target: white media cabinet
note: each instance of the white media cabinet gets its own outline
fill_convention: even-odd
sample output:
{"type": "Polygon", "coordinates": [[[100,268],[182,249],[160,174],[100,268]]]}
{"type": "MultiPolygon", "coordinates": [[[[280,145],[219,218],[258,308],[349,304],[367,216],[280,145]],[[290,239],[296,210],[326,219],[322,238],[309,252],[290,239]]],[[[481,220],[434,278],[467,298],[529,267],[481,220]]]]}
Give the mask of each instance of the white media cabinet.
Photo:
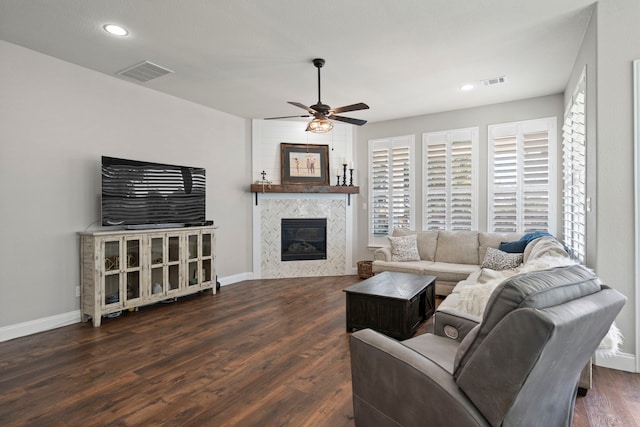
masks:
{"type": "Polygon", "coordinates": [[[86,232],[80,232],[81,290],[80,301],[83,322],[92,319],[94,328],[100,326],[102,316],[106,315],[117,316],[121,311],[171,298],[178,297],[209,289],[216,293],[215,248],[215,227],[211,226],[197,227],[86,232]]]}

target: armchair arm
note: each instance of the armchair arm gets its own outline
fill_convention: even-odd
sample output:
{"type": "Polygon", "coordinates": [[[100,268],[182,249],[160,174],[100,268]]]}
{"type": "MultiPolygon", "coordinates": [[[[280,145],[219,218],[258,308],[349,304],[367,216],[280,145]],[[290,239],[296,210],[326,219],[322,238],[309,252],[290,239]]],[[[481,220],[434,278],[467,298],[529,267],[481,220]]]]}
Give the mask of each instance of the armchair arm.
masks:
{"type": "Polygon", "coordinates": [[[389,261],[393,260],[392,259],[391,254],[390,247],[380,247],[374,251],[374,260],[389,261]]]}
{"type": "Polygon", "coordinates": [[[372,330],[367,329],[352,333],[350,342],[355,423],[357,427],[372,426],[409,426],[413,425],[448,426],[489,426],[487,422],[474,406],[459,389],[451,374],[430,359],[394,340],[372,330]]]}
{"type": "Polygon", "coordinates": [[[434,327],[434,334],[440,336],[447,337],[455,340],[461,342],[468,333],[477,325],[481,322],[482,318],[456,309],[452,307],[439,307],[435,314],[433,323],[434,327]]]}

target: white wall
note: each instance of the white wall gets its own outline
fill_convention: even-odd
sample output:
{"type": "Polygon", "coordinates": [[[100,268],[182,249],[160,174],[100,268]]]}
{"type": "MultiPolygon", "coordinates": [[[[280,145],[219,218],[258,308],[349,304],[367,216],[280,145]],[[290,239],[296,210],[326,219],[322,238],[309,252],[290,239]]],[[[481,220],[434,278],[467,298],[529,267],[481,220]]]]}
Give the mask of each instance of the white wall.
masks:
{"type": "MultiPolygon", "coordinates": [[[[635,355],[635,369],[640,371],[640,347],[637,342],[639,321],[637,288],[635,282],[635,270],[640,254],[635,253],[634,242],[634,208],[634,174],[633,161],[634,155],[633,132],[633,80],[632,63],[634,59],[640,59],[640,27],[637,22],[640,15],[640,3],[636,0],[602,0],[597,3],[597,126],[597,244],[597,273],[605,283],[617,289],[630,299],[616,321],[626,338],[622,349],[626,353],[635,355]]],[[[629,360],[629,366],[634,365],[633,360],[629,360]]]]}
{"type": "Polygon", "coordinates": [[[207,217],[219,225],[217,267],[220,278],[242,276],[251,270],[251,195],[247,188],[250,175],[250,121],[170,96],[8,43],[0,40],[0,209],[0,328],[76,311],[80,306],[74,290],[79,283],[79,242],[76,232],[85,230],[100,220],[100,155],[205,167],[207,171],[207,217]]]}
{"type": "MultiPolygon", "coordinates": [[[[478,230],[486,230],[487,218],[487,162],[482,160],[487,158],[487,125],[548,117],[557,117],[558,128],[562,127],[563,95],[553,95],[518,101],[439,113],[389,121],[367,124],[358,130],[355,156],[360,164],[366,164],[368,140],[415,134],[417,167],[416,172],[416,205],[418,209],[416,213],[416,228],[421,229],[422,183],[421,184],[422,168],[420,161],[422,157],[422,133],[479,126],[480,155],[479,179],[480,195],[478,206],[478,230]]],[[[357,228],[358,250],[356,260],[372,259],[372,249],[368,249],[368,211],[365,203],[368,199],[368,180],[364,176],[360,181],[361,192],[357,212],[357,228]]],[[[559,148],[558,155],[562,154],[559,148]]]]}
{"type": "MultiPolygon", "coordinates": [[[[305,131],[308,120],[252,120],[252,167],[253,181],[262,179],[261,172],[265,171],[267,180],[277,184],[281,184],[281,143],[321,145],[329,146],[329,176],[331,185],[335,185],[337,168],[342,166],[344,159],[350,162],[354,161],[353,154],[353,132],[354,126],[346,125],[336,122],[332,131],[324,134],[316,134],[305,131]]],[[[354,185],[358,185],[357,180],[358,176],[357,171],[354,177],[354,185]]],[[[366,174],[366,167],[362,167],[362,169],[366,174]]]]}

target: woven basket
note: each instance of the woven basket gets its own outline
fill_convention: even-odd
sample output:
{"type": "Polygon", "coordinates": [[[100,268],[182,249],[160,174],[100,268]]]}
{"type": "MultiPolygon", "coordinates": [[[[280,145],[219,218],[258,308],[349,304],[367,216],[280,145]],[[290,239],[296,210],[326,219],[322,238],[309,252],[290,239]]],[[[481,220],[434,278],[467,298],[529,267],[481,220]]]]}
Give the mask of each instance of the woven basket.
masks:
{"type": "Polygon", "coordinates": [[[372,267],[373,261],[358,261],[357,264],[358,276],[362,279],[366,279],[371,277],[375,274],[372,271],[372,267]]]}

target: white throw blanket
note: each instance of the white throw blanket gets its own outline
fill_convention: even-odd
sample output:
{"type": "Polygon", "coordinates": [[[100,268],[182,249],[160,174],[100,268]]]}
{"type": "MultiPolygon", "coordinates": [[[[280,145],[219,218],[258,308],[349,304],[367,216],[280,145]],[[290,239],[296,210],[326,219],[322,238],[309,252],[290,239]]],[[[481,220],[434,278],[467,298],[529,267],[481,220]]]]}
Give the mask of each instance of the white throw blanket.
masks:
{"type": "MultiPolygon", "coordinates": [[[[517,274],[548,269],[556,267],[571,265],[575,265],[576,262],[567,257],[550,255],[546,255],[528,262],[515,269],[505,270],[499,271],[483,268],[478,279],[478,284],[463,287],[459,292],[458,309],[463,312],[482,317],[486,306],[491,295],[495,288],[506,279],[517,274]]],[[[618,353],[623,340],[623,336],[614,321],[609,331],[597,349],[598,353],[604,356],[613,356],[618,353]]]]}

